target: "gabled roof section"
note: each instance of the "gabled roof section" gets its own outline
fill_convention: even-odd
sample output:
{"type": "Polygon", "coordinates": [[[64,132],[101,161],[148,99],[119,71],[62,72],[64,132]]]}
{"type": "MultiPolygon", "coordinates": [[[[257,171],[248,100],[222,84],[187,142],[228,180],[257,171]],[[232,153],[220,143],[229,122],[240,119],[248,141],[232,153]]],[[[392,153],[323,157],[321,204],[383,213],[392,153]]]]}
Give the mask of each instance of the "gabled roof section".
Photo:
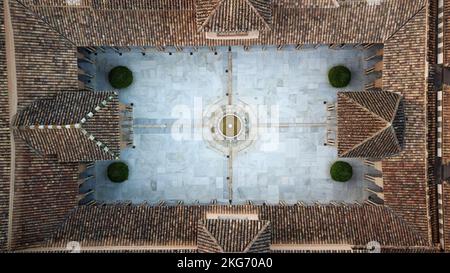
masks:
{"type": "Polygon", "coordinates": [[[449,86],[445,84],[443,85],[442,96],[442,106],[443,104],[442,111],[442,143],[441,147],[442,157],[443,164],[450,164],[450,86],[449,86]]]}
{"type": "Polygon", "coordinates": [[[265,252],[269,252],[271,236],[270,229],[270,225],[268,221],[248,220],[205,220],[198,223],[198,236],[197,240],[199,249],[199,252],[210,252],[214,253],[221,252],[230,252],[234,253],[241,252],[255,252],[260,253],[265,252]]]}
{"type": "Polygon", "coordinates": [[[64,162],[92,161],[97,160],[112,160],[117,158],[120,148],[119,109],[117,94],[113,92],[99,92],[82,91],[78,92],[63,92],[52,98],[38,100],[17,114],[13,123],[14,131],[21,138],[32,148],[41,155],[56,155],[59,161],[64,162]]]}
{"type": "Polygon", "coordinates": [[[14,199],[13,203],[11,244],[11,249],[17,249],[30,247],[38,245],[58,228],[70,212],[77,206],[78,202],[77,198],[79,193],[78,179],[79,177],[79,163],[59,163],[56,157],[49,157],[45,158],[35,153],[31,149],[21,138],[15,137],[15,158],[16,166],[14,176],[14,199]]]}
{"type": "Polygon", "coordinates": [[[390,38],[425,6],[426,0],[385,0],[377,4],[371,4],[365,1],[339,1],[339,8],[329,1],[306,1],[274,0],[270,1],[230,0],[157,0],[151,1],[139,0],[94,0],[91,5],[84,0],[81,6],[61,4],[60,0],[33,1],[20,0],[26,7],[36,14],[38,18],[78,46],[194,46],[247,45],[248,41],[236,40],[216,41],[207,39],[205,33],[199,30],[209,31],[232,30],[267,30],[254,41],[255,44],[273,44],[364,43],[381,43],[390,38]],[[225,13],[225,9],[218,7],[226,7],[227,3],[233,3],[232,13],[225,13]],[[271,13],[269,18],[269,6],[271,13]]]}
{"type": "MultiPolygon", "coordinates": [[[[249,234],[242,237],[248,242],[257,237],[249,251],[258,246],[258,252],[265,248],[261,242],[266,242],[267,234],[259,233],[254,230],[262,230],[265,221],[270,223],[266,230],[271,232],[270,241],[271,245],[283,246],[287,249],[300,245],[344,244],[363,248],[371,241],[378,241],[383,248],[396,247],[429,247],[427,241],[418,234],[389,208],[382,206],[358,205],[288,206],[255,206],[251,205],[235,206],[158,206],[117,204],[98,206],[81,206],[72,211],[54,234],[49,237],[45,246],[49,249],[66,249],[67,243],[71,241],[80,242],[84,249],[103,249],[107,248],[139,246],[156,249],[187,249],[195,249],[198,245],[198,251],[217,251],[223,239],[217,237],[226,236],[233,240],[232,233],[228,233],[230,224],[223,222],[208,222],[207,214],[257,214],[259,221],[242,224],[241,228],[249,234]],[[206,229],[200,231],[199,226],[200,221],[206,229]],[[210,236],[205,230],[213,230],[210,236]],[[220,242],[213,245],[214,241],[220,242]]],[[[242,243],[234,248],[245,249],[249,244],[242,243]]],[[[226,250],[230,246],[224,246],[226,250]]]]}
{"type": "Polygon", "coordinates": [[[441,195],[442,205],[441,204],[442,211],[442,215],[443,219],[442,223],[443,239],[445,251],[446,251],[450,252],[450,183],[446,182],[445,181],[442,185],[442,191],[441,195]]]}
{"type": "Polygon", "coordinates": [[[0,252],[6,249],[8,228],[9,202],[10,181],[11,173],[11,153],[10,120],[9,97],[6,48],[6,34],[5,17],[3,1],[0,1],[0,129],[0,150],[1,154],[0,161],[0,238],[0,252]]]}
{"type": "Polygon", "coordinates": [[[78,91],[78,68],[76,54],[77,50],[75,46],[68,41],[50,26],[45,23],[26,7],[22,5],[17,1],[9,1],[14,39],[16,66],[18,109],[21,110],[28,106],[37,99],[48,98],[62,91],[78,91]]]}
{"type": "Polygon", "coordinates": [[[390,92],[376,92],[349,92],[341,93],[356,103],[382,119],[387,122],[392,122],[396,113],[399,104],[401,99],[400,95],[390,92]]]}
{"type": "Polygon", "coordinates": [[[444,0],[439,2],[443,4],[443,11],[442,9],[443,14],[442,19],[442,36],[443,60],[443,64],[448,67],[450,67],[450,0],[444,0]]]}
{"type": "Polygon", "coordinates": [[[430,207],[427,153],[428,142],[427,127],[427,52],[427,11],[423,9],[398,31],[385,43],[383,60],[384,64],[383,79],[383,85],[386,91],[396,92],[402,95],[404,102],[404,114],[406,118],[405,123],[404,146],[402,151],[399,155],[382,160],[383,177],[385,204],[389,207],[424,238],[431,241],[430,207]]]}
{"type": "Polygon", "coordinates": [[[402,137],[404,126],[403,114],[397,110],[401,109],[402,98],[397,94],[390,92],[373,92],[340,92],[338,96],[338,156],[345,157],[374,158],[384,158],[395,154],[401,152],[402,137]]]}
{"type": "Polygon", "coordinates": [[[217,32],[241,32],[266,30],[270,29],[272,18],[272,8],[270,0],[216,0],[212,1],[208,0],[196,0],[197,16],[197,22],[199,30],[217,32]]]}

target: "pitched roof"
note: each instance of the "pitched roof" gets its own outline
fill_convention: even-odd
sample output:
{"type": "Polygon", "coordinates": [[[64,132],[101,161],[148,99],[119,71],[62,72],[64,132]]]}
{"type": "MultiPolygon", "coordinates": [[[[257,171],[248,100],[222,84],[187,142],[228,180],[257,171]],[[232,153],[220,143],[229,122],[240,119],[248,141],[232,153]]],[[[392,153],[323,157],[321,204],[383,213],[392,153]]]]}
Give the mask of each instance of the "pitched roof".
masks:
{"type": "Polygon", "coordinates": [[[442,184],[442,190],[441,195],[442,205],[441,203],[440,208],[442,211],[442,228],[443,238],[444,247],[446,251],[450,251],[450,183],[446,182],[442,184]]]}
{"type": "Polygon", "coordinates": [[[9,209],[9,195],[11,172],[10,166],[11,164],[10,121],[8,86],[8,81],[6,61],[6,47],[5,26],[3,2],[0,0],[0,151],[1,155],[0,160],[0,252],[6,248],[7,241],[9,209]]]}
{"type": "Polygon", "coordinates": [[[414,229],[425,238],[432,242],[432,223],[430,223],[430,211],[429,192],[432,185],[428,179],[428,170],[427,111],[427,94],[428,90],[426,78],[427,56],[427,14],[425,8],[406,24],[392,37],[384,45],[384,56],[383,85],[386,91],[397,92],[402,95],[404,103],[404,113],[407,118],[405,122],[404,147],[401,153],[382,161],[385,204],[401,217],[414,229]]]}
{"type": "Polygon", "coordinates": [[[445,84],[443,85],[442,96],[442,107],[443,105],[442,112],[442,138],[441,136],[442,142],[441,148],[442,154],[442,160],[444,164],[450,164],[450,86],[449,86],[445,84]]]}
{"type": "Polygon", "coordinates": [[[442,38],[443,48],[443,62],[445,66],[450,66],[450,0],[443,0],[443,15],[440,19],[440,23],[441,21],[443,25],[443,34],[441,40],[442,38]]]}
{"type": "MultiPolygon", "coordinates": [[[[203,22],[213,5],[203,5],[201,9],[196,9],[196,0],[166,0],[144,1],[127,0],[82,2],[81,6],[62,5],[59,0],[27,1],[23,3],[50,26],[75,44],[81,46],[131,46],[207,46],[230,45],[269,44],[275,45],[284,44],[351,43],[381,43],[390,37],[425,5],[426,0],[386,0],[377,5],[372,5],[364,1],[349,1],[340,3],[340,7],[330,7],[329,1],[313,2],[309,1],[297,6],[298,1],[282,0],[272,0],[271,30],[262,32],[257,40],[207,40],[204,32],[198,31],[198,19],[203,22]]],[[[210,19],[218,20],[222,18],[219,14],[210,19]]],[[[263,8],[258,8],[263,18],[267,12],[262,12],[263,8]]],[[[251,3],[265,3],[266,1],[255,1],[251,3]]],[[[218,21],[226,28],[226,22],[218,21]]],[[[255,21],[258,16],[252,15],[255,21]]]]}
{"type": "Polygon", "coordinates": [[[270,242],[270,224],[268,221],[248,220],[232,220],[209,220],[199,221],[198,228],[197,242],[199,252],[231,252],[235,253],[240,252],[254,252],[258,253],[269,252],[270,242]]]}
{"type": "Polygon", "coordinates": [[[338,92],[338,99],[337,113],[338,123],[338,153],[340,157],[384,158],[399,153],[401,150],[404,126],[403,106],[401,107],[402,97],[392,92],[382,92],[373,91],[371,92],[338,92]]]}
{"type": "MultiPolygon", "coordinates": [[[[44,159],[35,155],[21,139],[17,140],[15,183],[17,190],[14,204],[13,249],[40,246],[40,241],[51,238],[47,246],[65,248],[68,240],[78,240],[87,246],[154,245],[195,245],[197,221],[206,219],[205,212],[256,212],[260,218],[277,224],[272,231],[272,244],[349,243],[362,246],[374,238],[386,246],[396,245],[395,249],[410,246],[414,249],[430,245],[430,234],[427,163],[425,74],[426,68],[426,11],[423,7],[426,1],[397,0],[383,1],[381,5],[371,6],[364,2],[354,1],[343,2],[340,8],[318,8],[291,7],[298,1],[276,0],[273,12],[273,30],[256,41],[227,41],[226,44],[344,43],[385,42],[383,84],[389,91],[401,93],[405,98],[406,129],[405,134],[405,149],[400,155],[383,161],[383,174],[387,207],[335,207],[331,206],[302,208],[288,207],[179,207],[175,208],[109,207],[79,207],[69,214],[76,204],[77,182],[77,164],[59,162],[54,158],[44,159]]],[[[220,45],[220,41],[207,41],[197,30],[193,0],[179,1],[162,0],[148,1],[133,0],[103,1],[82,1],[83,6],[68,6],[66,2],[49,0],[43,1],[24,0],[27,10],[17,1],[10,1],[15,39],[19,106],[22,110],[35,100],[66,91],[77,90],[76,45],[147,45],[220,45]]]]}
{"type": "Polygon", "coordinates": [[[14,133],[20,137],[41,155],[56,155],[59,161],[66,162],[88,161],[116,159],[120,151],[120,131],[118,98],[115,92],[102,92],[80,91],[78,92],[63,92],[51,98],[37,100],[17,114],[13,123],[14,133]]]}
{"type": "MultiPolygon", "coordinates": [[[[10,155],[10,144],[5,144],[11,138],[10,131],[10,122],[9,117],[2,120],[8,124],[3,127],[9,129],[4,131],[2,164],[3,162],[0,190],[2,203],[1,234],[5,235],[1,240],[1,248],[6,243],[6,233],[8,217],[12,217],[12,223],[9,227],[12,233],[7,237],[11,243],[11,249],[16,249],[36,246],[58,227],[67,215],[77,204],[78,184],[78,165],[70,163],[60,163],[53,157],[44,158],[37,155],[19,137],[14,139],[15,147],[14,154],[10,155]],[[14,172],[14,188],[13,203],[9,202],[10,169],[14,172]],[[12,214],[8,213],[9,205],[13,205],[12,214]]],[[[77,48],[22,5],[17,1],[9,1],[12,26],[14,30],[15,63],[16,69],[18,109],[22,110],[38,99],[47,98],[63,92],[78,91],[78,71],[76,55],[77,48]]],[[[0,100],[7,102],[0,104],[1,111],[0,115],[8,115],[8,111],[3,107],[8,107],[8,95],[2,93],[0,100]]],[[[1,82],[8,77],[0,77],[1,82]]],[[[0,6],[3,10],[3,1],[0,6]]]]}
{"type": "Polygon", "coordinates": [[[199,30],[217,32],[238,32],[257,31],[270,29],[270,25],[272,20],[272,10],[271,1],[267,0],[217,0],[213,1],[207,0],[196,0],[196,12],[197,23],[199,30]]]}
{"type": "MultiPolygon", "coordinates": [[[[282,245],[286,247],[300,245],[346,244],[358,247],[365,247],[369,241],[378,241],[384,247],[405,247],[409,246],[422,247],[429,247],[428,242],[418,234],[390,209],[382,206],[359,205],[289,206],[187,206],[165,207],[118,205],[106,206],[97,206],[79,207],[70,214],[67,219],[47,242],[46,248],[57,249],[65,248],[69,241],[75,241],[80,242],[82,248],[93,249],[100,247],[121,247],[125,249],[132,246],[140,246],[144,248],[161,249],[169,247],[175,249],[192,248],[196,249],[201,243],[204,251],[206,243],[214,241],[204,239],[212,237],[201,237],[198,245],[198,221],[206,221],[211,214],[228,215],[256,215],[258,221],[240,225],[240,230],[247,230],[246,241],[265,225],[261,222],[271,222],[271,245],[282,245]]],[[[225,238],[232,235],[225,233],[226,228],[230,228],[230,222],[212,222],[206,224],[208,230],[213,230],[212,234],[219,245],[226,245],[225,238]]],[[[244,244],[237,246],[227,245],[225,249],[233,249],[242,248],[244,244]]],[[[219,250],[216,243],[207,249],[212,250],[219,250]]],[[[263,243],[267,237],[261,233],[259,237],[263,243]]],[[[260,247],[265,244],[257,244],[256,240],[252,245],[260,247]]],[[[243,234],[240,232],[232,234],[243,234]]]]}
{"type": "Polygon", "coordinates": [[[61,92],[65,92],[78,91],[78,67],[76,55],[77,50],[75,46],[34,14],[17,1],[10,1],[11,22],[14,32],[14,40],[16,69],[17,87],[18,111],[28,106],[37,99],[46,98],[61,92]]]}
{"type": "MultiPolygon", "coordinates": [[[[441,129],[440,133],[441,143],[440,147],[441,149],[441,155],[443,172],[445,173],[450,163],[450,96],[450,86],[444,83],[442,87],[441,114],[442,119],[441,122],[441,129]]],[[[441,242],[445,250],[450,252],[450,184],[447,177],[443,177],[440,185],[441,189],[439,193],[439,197],[440,222],[441,242]]],[[[447,16],[443,18],[446,25],[447,29],[444,29],[444,45],[448,45],[444,49],[444,56],[449,57],[445,54],[450,54],[450,45],[445,42],[450,41],[445,35],[445,33],[450,33],[450,23],[447,16]]],[[[444,12],[450,12],[450,1],[444,1],[444,12]]],[[[443,65],[448,65],[450,59],[447,59],[443,65]]]]}
{"type": "Polygon", "coordinates": [[[438,50],[436,46],[438,43],[438,29],[434,26],[438,25],[439,20],[438,16],[439,10],[437,1],[430,1],[428,8],[428,24],[429,22],[427,45],[428,43],[428,51],[427,56],[429,65],[428,68],[427,91],[427,144],[427,165],[428,193],[430,210],[429,217],[432,243],[438,244],[440,240],[439,221],[439,207],[437,182],[440,178],[439,170],[440,170],[438,154],[438,147],[437,143],[439,137],[437,132],[438,130],[438,105],[438,83],[436,80],[438,50]]]}
{"type": "Polygon", "coordinates": [[[19,138],[15,138],[15,162],[14,189],[12,233],[10,240],[12,249],[17,249],[38,246],[47,238],[60,226],[71,210],[73,210],[78,203],[77,198],[79,191],[78,183],[79,168],[78,164],[72,163],[61,163],[55,158],[44,158],[36,154],[19,138]]]}

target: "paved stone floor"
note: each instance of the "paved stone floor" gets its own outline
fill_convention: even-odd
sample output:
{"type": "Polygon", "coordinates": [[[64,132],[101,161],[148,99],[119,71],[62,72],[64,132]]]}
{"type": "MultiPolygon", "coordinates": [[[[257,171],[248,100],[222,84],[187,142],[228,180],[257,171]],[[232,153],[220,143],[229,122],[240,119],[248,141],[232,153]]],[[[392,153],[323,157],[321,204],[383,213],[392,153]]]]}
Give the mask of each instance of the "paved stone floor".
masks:
{"type": "Polygon", "coordinates": [[[265,137],[260,139],[249,149],[237,155],[234,161],[233,199],[237,202],[244,202],[248,200],[273,203],[283,200],[290,204],[299,201],[307,203],[319,201],[325,203],[332,201],[363,201],[366,197],[363,180],[365,169],[359,160],[344,160],[351,163],[354,168],[355,175],[351,181],[346,183],[337,183],[330,180],[329,170],[331,165],[337,158],[336,148],[323,145],[326,132],[326,127],[292,127],[269,131],[265,137]],[[268,150],[263,147],[268,143],[277,148],[268,150]],[[279,137],[278,144],[273,144],[273,139],[279,137]]]}
{"type": "Polygon", "coordinates": [[[254,146],[235,156],[233,161],[232,192],[228,192],[227,174],[228,161],[224,155],[210,149],[202,139],[200,130],[202,112],[207,106],[224,98],[228,90],[227,74],[228,55],[227,48],[218,48],[216,54],[205,47],[190,55],[189,51],[168,53],[149,51],[144,57],[138,50],[120,55],[112,51],[96,55],[95,90],[111,90],[107,80],[107,72],[116,65],[126,65],[133,71],[135,80],[132,86],[120,92],[120,100],[125,103],[134,103],[134,136],[136,148],[123,150],[121,158],[130,165],[130,179],[123,184],[113,184],[106,179],[105,169],[109,162],[97,162],[95,197],[98,201],[111,202],[131,200],[136,203],[164,200],[173,203],[177,201],[208,203],[214,199],[224,204],[232,194],[234,204],[247,201],[277,203],[282,200],[292,204],[296,202],[363,201],[367,199],[366,184],[362,178],[366,170],[359,160],[350,160],[354,167],[355,175],[351,182],[342,184],[330,181],[329,167],[337,158],[336,148],[324,146],[327,128],[327,112],[324,102],[335,102],[337,89],[330,87],[327,80],[327,71],[334,65],[343,64],[349,67],[353,74],[352,83],[345,90],[362,90],[364,85],[363,74],[363,51],[353,49],[331,50],[324,46],[317,49],[296,50],[288,47],[281,51],[271,48],[264,50],[256,47],[246,51],[239,47],[232,47],[232,94],[234,100],[242,100],[259,110],[258,117],[269,115],[268,124],[278,121],[286,125],[282,128],[274,127],[260,132],[254,146]],[[172,126],[181,116],[188,121],[183,128],[183,135],[174,134],[172,126]],[[153,128],[152,125],[165,125],[165,128],[153,128]]]}

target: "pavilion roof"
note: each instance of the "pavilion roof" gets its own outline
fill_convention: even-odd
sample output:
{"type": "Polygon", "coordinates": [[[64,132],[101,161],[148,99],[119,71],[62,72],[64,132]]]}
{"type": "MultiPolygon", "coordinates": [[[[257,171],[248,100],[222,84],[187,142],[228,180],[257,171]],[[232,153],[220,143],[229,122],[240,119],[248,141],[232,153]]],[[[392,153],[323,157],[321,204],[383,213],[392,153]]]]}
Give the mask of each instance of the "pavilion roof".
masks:
{"type": "Polygon", "coordinates": [[[196,0],[196,15],[198,28],[203,31],[222,32],[242,32],[266,30],[270,29],[272,18],[272,5],[270,0],[216,0],[212,1],[208,0],[196,0]]]}
{"type": "Polygon", "coordinates": [[[342,157],[373,158],[385,158],[399,153],[402,149],[404,129],[404,117],[402,99],[400,95],[390,92],[383,92],[372,91],[368,92],[339,92],[337,106],[338,130],[338,154],[342,157]]]}
{"type": "Polygon", "coordinates": [[[111,92],[104,92],[80,91],[78,92],[63,92],[51,98],[36,100],[29,106],[18,113],[13,123],[13,129],[15,134],[20,137],[33,149],[38,153],[44,156],[56,155],[60,162],[86,162],[98,160],[112,160],[118,157],[120,150],[120,139],[119,106],[117,93],[111,92]]]}
{"type": "Polygon", "coordinates": [[[240,219],[236,220],[228,219],[225,220],[215,219],[213,220],[204,220],[199,222],[197,233],[197,242],[199,252],[252,252],[261,253],[270,251],[270,243],[271,237],[270,224],[268,221],[250,220],[244,220],[240,219]]]}

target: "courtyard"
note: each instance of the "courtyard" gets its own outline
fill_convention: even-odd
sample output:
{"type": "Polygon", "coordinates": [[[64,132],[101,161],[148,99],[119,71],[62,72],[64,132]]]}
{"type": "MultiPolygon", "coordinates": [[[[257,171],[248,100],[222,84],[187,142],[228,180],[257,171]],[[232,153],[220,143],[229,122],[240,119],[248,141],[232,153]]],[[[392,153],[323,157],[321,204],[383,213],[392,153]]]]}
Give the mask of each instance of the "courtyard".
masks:
{"type": "Polygon", "coordinates": [[[109,48],[95,56],[95,65],[90,72],[96,75],[92,82],[96,91],[111,90],[108,80],[108,72],[117,65],[125,66],[133,70],[134,82],[130,87],[119,91],[120,102],[133,105],[133,147],[124,148],[120,158],[130,166],[130,176],[126,182],[119,184],[111,183],[106,176],[106,168],[110,162],[97,161],[95,169],[95,199],[100,202],[110,203],[123,201],[156,203],[162,201],[175,204],[181,201],[187,204],[211,202],[241,204],[247,202],[276,204],[282,201],[291,204],[301,201],[306,203],[351,202],[363,202],[368,198],[367,185],[363,178],[367,170],[361,160],[345,160],[353,166],[354,174],[352,180],[346,183],[332,182],[329,172],[331,164],[338,160],[336,147],[325,145],[327,133],[333,126],[333,121],[328,118],[327,104],[336,102],[338,89],[331,87],[327,77],[328,70],[335,65],[346,65],[352,72],[352,80],[346,91],[364,91],[364,51],[352,47],[336,50],[324,46],[297,50],[293,47],[284,47],[281,51],[274,47],[261,48],[256,46],[246,50],[242,47],[230,47],[185,49],[181,52],[148,50],[144,56],[139,48],[119,53],[109,48]],[[241,103],[252,109],[258,120],[257,133],[247,148],[232,154],[222,153],[203,140],[204,114],[211,106],[222,102],[230,105],[241,103]]]}

